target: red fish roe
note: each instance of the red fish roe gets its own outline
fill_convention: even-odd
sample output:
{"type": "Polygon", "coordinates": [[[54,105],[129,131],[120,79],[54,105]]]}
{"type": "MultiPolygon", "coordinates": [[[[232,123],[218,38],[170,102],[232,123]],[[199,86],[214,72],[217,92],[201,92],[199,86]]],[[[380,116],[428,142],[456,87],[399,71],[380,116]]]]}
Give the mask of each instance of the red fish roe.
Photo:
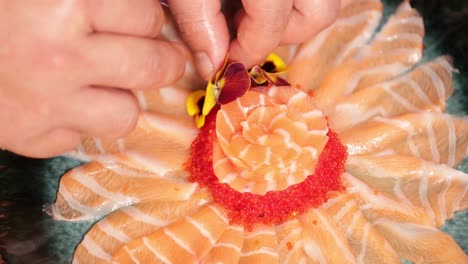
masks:
{"type": "Polygon", "coordinates": [[[344,190],[339,177],[344,171],[344,164],[347,157],[347,152],[345,146],[343,146],[334,132],[330,130],[328,134],[329,140],[319,157],[314,174],[307,177],[303,182],[290,186],[286,189],[279,191],[270,191],[263,195],[254,194],[247,192],[241,193],[231,188],[228,184],[220,183],[213,171],[212,157],[213,153],[213,144],[216,139],[216,110],[207,117],[206,123],[192,144],[190,156],[184,167],[190,174],[190,180],[210,189],[215,201],[223,205],[229,212],[229,217],[232,223],[243,224],[247,229],[251,229],[254,224],[258,223],[267,224],[278,224],[302,214],[311,208],[316,208],[327,201],[327,193],[331,191],[339,191],[344,190]]]}

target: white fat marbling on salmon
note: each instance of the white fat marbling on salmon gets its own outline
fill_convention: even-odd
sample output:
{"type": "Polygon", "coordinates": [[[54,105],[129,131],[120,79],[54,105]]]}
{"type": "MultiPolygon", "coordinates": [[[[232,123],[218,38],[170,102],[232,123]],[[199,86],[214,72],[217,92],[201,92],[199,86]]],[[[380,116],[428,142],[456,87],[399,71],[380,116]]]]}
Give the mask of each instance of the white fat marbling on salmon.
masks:
{"type": "Polygon", "coordinates": [[[401,179],[399,178],[397,178],[394,185],[393,190],[394,193],[400,201],[409,205],[413,205],[409,199],[408,199],[404,193],[401,188],[401,179]]]}
{"type": "MultiPolygon", "coordinates": [[[[78,221],[83,219],[87,220],[91,218],[96,217],[100,215],[99,210],[96,209],[82,204],[76,200],[73,196],[64,185],[60,185],[59,191],[59,195],[60,193],[66,202],[67,205],[74,210],[80,212],[82,215],[78,217],[75,217],[72,219],[78,221]]],[[[57,205],[52,205],[51,208],[51,212],[54,218],[60,220],[70,220],[64,218],[58,208],[57,205]]]]}
{"type": "Polygon", "coordinates": [[[362,33],[353,39],[350,43],[341,53],[341,54],[336,57],[333,64],[336,65],[340,63],[349,56],[351,51],[356,50],[367,42],[372,36],[375,30],[378,26],[382,15],[380,11],[368,11],[362,13],[367,13],[368,17],[367,18],[367,25],[364,29],[362,33]]]}
{"type": "Polygon", "coordinates": [[[412,88],[411,89],[417,96],[420,100],[424,102],[425,105],[433,105],[433,104],[427,95],[422,89],[418,82],[417,82],[411,78],[406,75],[397,79],[395,82],[399,82],[407,85],[412,88]]]}
{"type": "Polygon", "coordinates": [[[124,250],[129,256],[134,263],[135,264],[140,264],[140,262],[136,256],[135,256],[131,250],[129,250],[127,246],[124,246],[123,248],[124,250]]]}
{"type": "MultiPolygon", "coordinates": [[[[298,226],[293,229],[294,230],[289,231],[289,233],[284,237],[283,238],[278,244],[278,248],[282,248],[286,246],[287,243],[291,241],[291,238],[295,237],[301,234],[302,230],[299,226],[298,226]]],[[[289,222],[285,223],[283,224],[288,224],[289,222]]]]}
{"type": "Polygon", "coordinates": [[[381,35],[376,37],[375,40],[377,42],[390,42],[396,40],[405,40],[414,42],[419,43],[421,43],[423,39],[423,36],[419,34],[406,32],[400,32],[402,33],[391,35],[381,35]]]}
{"type": "Polygon", "coordinates": [[[433,122],[434,122],[431,115],[425,115],[424,118],[424,123],[426,128],[427,134],[428,139],[433,161],[437,163],[441,162],[440,161],[440,155],[438,149],[436,140],[437,140],[432,126],[433,122]]]}
{"type": "MultiPolygon", "coordinates": [[[[117,207],[124,206],[139,202],[139,198],[127,196],[119,192],[112,192],[108,190],[98,182],[92,177],[89,177],[87,172],[83,171],[81,167],[78,167],[71,172],[70,177],[78,182],[96,194],[118,204],[117,207]]],[[[126,177],[122,175],[118,176],[126,177]]],[[[115,207],[111,209],[116,209],[115,207]]]]}
{"type": "Polygon", "coordinates": [[[364,183],[348,173],[344,173],[341,177],[347,181],[351,185],[347,187],[346,192],[352,194],[357,194],[365,198],[366,204],[360,206],[361,211],[365,211],[367,210],[376,208],[381,209],[387,208],[391,211],[400,211],[406,214],[413,214],[408,210],[404,210],[409,207],[405,207],[401,204],[380,194],[375,194],[373,189],[372,189],[364,183]]]}
{"type": "Polygon", "coordinates": [[[348,95],[354,92],[359,82],[364,76],[376,74],[387,74],[396,75],[401,72],[407,67],[400,63],[392,63],[390,64],[389,64],[378,66],[361,71],[358,72],[354,74],[352,78],[348,81],[348,83],[343,92],[343,95],[348,95]]]}
{"type": "Polygon", "coordinates": [[[367,222],[364,227],[361,242],[361,250],[357,258],[357,262],[360,264],[364,263],[364,257],[366,256],[367,242],[368,237],[370,228],[372,227],[372,224],[368,222],[367,222]]]}
{"type": "Polygon", "coordinates": [[[221,242],[219,243],[217,243],[213,246],[216,247],[223,247],[232,249],[239,253],[241,252],[241,247],[239,245],[231,243],[221,242]]]}
{"type": "Polygon", "coordinates": [[[443,82],[437,74],[427,65],[421,65],[420,68],[431,80],[435,87],[440,101],[443,102],[444,102],[446,98],[445,91],[445,87],[443,82]]]}
{"type": "Polygon", "coordinates": [[[308,239],[307,240],[303,240],[303,248],[306,255],[313,260],[318,261],[319,264],[327,264],[327,262],[324,257],[318,245],[315,241],[308,239]]]}
{"type": "Polygon", "coordinates": [[[151,243],[147,237],[143,237],[143,245],[150,250],[155,257],[159,260],[166,264],[171,264],[172,262],[154,248],[151,244],[151,243]]]}
{"type": "Polygon", "coordinates": [[[276,234],[274,230],[270,229],[255,229],[251,231],[246,233],[244,237],[246,239],[251,239],[257,236],[267,235],[271,236],[275,236],[276,234]]]}
{"type": "Polygon", "coordinates": [[[444,118],[447,124],[448,134],[448,152],[447,165],[451,167],[455,165],[457,142],[457,138],[454,124],[452,119],[448,116],[444,116],[444,118]]]}
{"type": "Polygon", "coordinates": [[[435,215],[433,210],[429,202],[428,197],[428,188],[429,180],[427,176],[428,175],[423,175],[420,180],[418,190],[419,198],[427,215],[428,215],[433,224],[435,225],[435,215]]]}
{"type": "Polygon", "coordinates": [[[454,211],[456,210],[460,210],[460,204],[462,200],[465,196],[468,190],[468,183],[465,182],[464,184],[465,186],[462,192],[460,192],[460,193],[454,201],[452,207],[454,211]]]}
{"type": "Polygon", "coordinates": [[[134,219],[141,222],[151,225],[159,227],[166,226],[169,222],[166,220],[160,219],[148,214],[133,206],[128,206],[130,207],[122,208],[121,211],[123,212],[134,219]]]}
{"type": "Polygon", "coordinates": [[[82,246],[92,255],[96,257],[105,261],[109,261],[109,263],[112,259],[112,256],[107,253],[104,251],[102,249],[97,243],[88,236],[85,236],[85,237],[81,243],[82,246]]]}
{"type": "Polygon", "coordinates": [[[136,170],[126,166],[113,160],[107,160],[105,161],[101,159],[99,160],[104,162],[100,163],[102,164],[104,168],[109,170],[122,177],[143,178],[162,178],[161,176],[152,172],[148,171],[140,170],[136,170]]]}
{"type": "Polygon", "coordinates": [[[109,236],[114,238],[120,241],[126,243],[128,242],[132,239],[126,235],[122,230],[114,228],[109,222],[106,218],[104,218],[96,224],[97,228],[109,236]]]}
{"type": "Polygon", "coordinates": [[[361,212],[358,211],[354,213],[352,217],[351,223],[347,228],[345,232],[345,236],[348,238],[350,237],[353,232],[355,227],[358,220],[362,215],[361,212]]]}
{"type": "Polygon", "coordinates": [[[341,249],[341,253],[351,262],[349,263],[353,263],[355,262],[355,258],[353,254],[348,249],[343,242],[339,237],[335,228],[332,227],[328,221],[322,214],[319,210],[314,210],[316,211],[315,213],[320,221],[324,226],[325,230],[328,230],[329,234],[332,236],[335,241],[336,245],[341,249]]]}
{"type": "Polygon", "coordinates": [[[375,117],[377,118],[373,119],[379,122],[397,127],[407,132],[408,134],[406,139],[407,143],[412,155],[416,157],[420,157],[420,153],[417,146],[414,142],[413,137],[416,133],[413,126],[409,121],[393,119],[380,117],[375,117]]]}
{"type": "Polygon", "coordinates": [[[448,218],[449,217],[447,213],[446,204],[446,196],[447,190],[451,184],[452,183],[451,178],[444,174],[444,175],[441,176],[444,178],[444,185],[442,189],[439,194],[438,201],[439,213],[442,219],[444,220],[448,218]]]}
{"type": "Polygon", "coordinates": [[[189,216],[185,217],[185,218],[189,224],[190,223],[193,226],[209,241],[212,246],[215,245],[216,241],[216,240],[209,231],[205,229],[204,225],[198,222],[189,216]]]}
{"type": "Polygon", "coordinates": [[[351,200],[350,200],[333,216],[333,220],[336,222],[339,222],[343,216],[347,214],[351,208],[355,205],[355,202],[351,200]]]}
{"type": "Polygon", "coordinates": [[[392,97],[394,101],[402,106],[411,112],[421,112],[423,111],[412,104],[405,98],[399,95],[397,92],[393,91],[391,86],[387,84],[382,84],[381,86],[384,91],[392,97]]]}
{"type": "Polygon", "coordinates": [[[263,247],[259,249],[246,252],[242,251],[240,255],[244,257],[247,257],[255,255],[262,255],[262,254],[271,256],[275,258],[278,258],[279,256],[278,252],[271,248],[263,247]]]}
{"type": "Polygon", "coordinates": [[[164,234],[170,238],[172,240],[179,246],[189,253],[190,254],[194,256],[196,255],[194,251],[182,240],[176,235],[169,230],[168,228],[164,228],[163,230],[164,234]]]}

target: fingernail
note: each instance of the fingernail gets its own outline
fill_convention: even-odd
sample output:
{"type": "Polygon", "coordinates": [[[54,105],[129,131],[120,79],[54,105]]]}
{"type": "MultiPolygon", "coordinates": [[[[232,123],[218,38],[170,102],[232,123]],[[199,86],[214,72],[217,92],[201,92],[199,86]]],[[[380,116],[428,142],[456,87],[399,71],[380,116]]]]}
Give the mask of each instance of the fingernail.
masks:
{"type": "Polygon", "coordinates": [[[210,78],[210,77],[212,74],[213,69],[213,65],[209,57],[208,56],[205,52],[199,52],[194,54],[198,70],[201,76],[206,79],[210,78]]]}

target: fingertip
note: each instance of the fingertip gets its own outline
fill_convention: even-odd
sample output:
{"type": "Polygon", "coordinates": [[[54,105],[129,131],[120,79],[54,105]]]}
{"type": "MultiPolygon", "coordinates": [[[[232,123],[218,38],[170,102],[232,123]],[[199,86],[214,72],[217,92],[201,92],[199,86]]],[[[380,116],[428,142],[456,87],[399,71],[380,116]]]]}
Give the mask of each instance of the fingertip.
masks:
{"type": "Polygon", "coordinates": [[[266,47],[257,47],[254,53],[249,49],[240,44],[239,40],[235,39],[231,44],[229,49],[230,59],[234,61],[240,62],[244,64],[246,68],[250,68],[255,65],[260,64],[264,61],[270,52],[270,48],[266,47]]]}
{"type": "Polygon", "coordinates": [[[226,55],[229,43],[229,35],[226,21],[224,15],[221,11],[220,0],[194,0],[192,1],[170,1],[169,6],[179,29],[181,36],[194,55],[195,64],[198,72],[201,77],[207,80],[222,66],[226,55]]]}

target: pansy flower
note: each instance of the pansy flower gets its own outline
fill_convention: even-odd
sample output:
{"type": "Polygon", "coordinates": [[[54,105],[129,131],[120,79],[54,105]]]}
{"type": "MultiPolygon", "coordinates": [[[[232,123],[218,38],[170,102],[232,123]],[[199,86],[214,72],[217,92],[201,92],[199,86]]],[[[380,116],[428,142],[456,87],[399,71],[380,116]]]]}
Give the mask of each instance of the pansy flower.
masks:
{"type": "MultiPolygon", "coordinates": [[[[200,130],[186,112],[186,101],[192,91],[179,83],[165,89],[141,92],[138,97],[146,106],[135,131],[122,140],[110,141],[86,138],[74,154],[90,161],[64,174],[61,180],[56,202],[46,210],[55,218],[70,221],[100,219],[84,236],[74,254],[74,263],[400,263],[402,258],[418,263],[468,263],[468,257],[452,238],[438,229],[456,211],[468,208],[468,175],[454,168],[468,155],[468,118],[445,114],[445,101],[453,92],[451,57],[443,56],[421,63],[424,28],[420,15],[405,0],[377,34],[372,33],[378,27],[382,12],[382,2],[374,0],[359,0],[345,7],[334,25],[298,47],[284,47],[277,51],[288,63],[287,81],[292,85],[260,84],[212,108],[204,117],[204,125],[200,130]]],[[[213,82],[214,90],[224,86],[221,75],[213,82]]]]}

